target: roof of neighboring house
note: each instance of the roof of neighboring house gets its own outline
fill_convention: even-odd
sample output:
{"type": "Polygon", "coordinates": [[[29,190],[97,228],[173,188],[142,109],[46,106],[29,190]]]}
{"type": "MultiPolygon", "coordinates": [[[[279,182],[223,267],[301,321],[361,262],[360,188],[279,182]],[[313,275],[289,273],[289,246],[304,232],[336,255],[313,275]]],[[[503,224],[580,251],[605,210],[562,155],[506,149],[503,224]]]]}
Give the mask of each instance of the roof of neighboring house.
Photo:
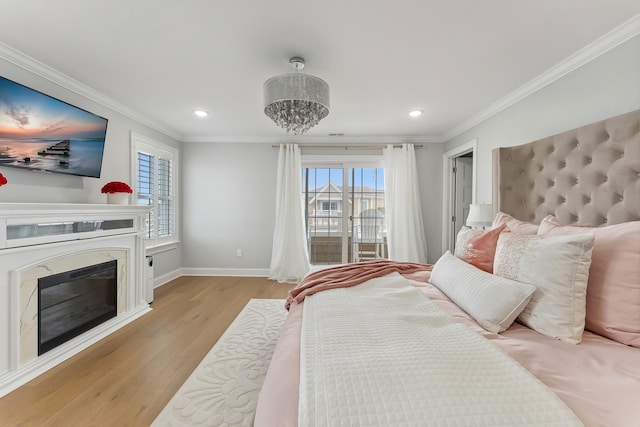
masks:
{"type": "MultiPolygon", "coordinates": [[[[321,196],[331,193],[342,193],[344,187],[337,185],[330,181],[329,183],[309,191],[315,194],[309,201],[310,204],[316,201],[316,199],[320,200],[324,199],[321,196]]],[[[379,189],[374,188],[366,186],[354,186],[353,191],[355,196],[358,197],[363,193],[369,193],[376,194],[376,196],[380,198],[384,197],[384,192],[379,189]]],[[[348,187],[349,191],[351,191],[352,187],[348,187]]]]}

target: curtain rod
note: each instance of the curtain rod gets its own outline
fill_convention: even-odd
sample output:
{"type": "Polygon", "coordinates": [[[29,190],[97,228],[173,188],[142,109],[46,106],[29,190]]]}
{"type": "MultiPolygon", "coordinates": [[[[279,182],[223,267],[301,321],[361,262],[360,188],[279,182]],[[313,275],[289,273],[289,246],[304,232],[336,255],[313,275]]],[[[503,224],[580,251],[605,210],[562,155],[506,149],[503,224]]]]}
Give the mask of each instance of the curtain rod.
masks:
{"type": "MultiPolygon", "coordinates": [[[[342,150],[363,149],[382,149],[386,147],[386,144],[370,145],[302,145],[298,144],[300,149],[338,149],[342,150]]],[[[423,148],[423,144],[414,144],[414,148],[423,148]]],[[[401,148],[403,144],[394,144],[393,147],[396,148],[401,148]]],[[[279,148],[281,145],[272,145],[272,148],[279,148]]]]}

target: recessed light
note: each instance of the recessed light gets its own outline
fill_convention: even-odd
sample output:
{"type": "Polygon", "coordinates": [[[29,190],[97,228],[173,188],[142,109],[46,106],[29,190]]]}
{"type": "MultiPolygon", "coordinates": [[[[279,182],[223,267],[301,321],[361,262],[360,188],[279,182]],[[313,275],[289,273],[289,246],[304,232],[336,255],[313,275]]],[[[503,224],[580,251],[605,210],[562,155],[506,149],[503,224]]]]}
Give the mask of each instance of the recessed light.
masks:
{"type": "Polygon", "coordinates": [[[207,117],[210,114],[206,111],[202,110],[195,110],[193,111],[195,115],[201,118],[207,117]]]}
{"type": "Polygon", "coordinates": [[[423,110],[412,110],[414,111],[410,111],[409,114],[412,117],[418,117],[423,114],[423,110]]]}

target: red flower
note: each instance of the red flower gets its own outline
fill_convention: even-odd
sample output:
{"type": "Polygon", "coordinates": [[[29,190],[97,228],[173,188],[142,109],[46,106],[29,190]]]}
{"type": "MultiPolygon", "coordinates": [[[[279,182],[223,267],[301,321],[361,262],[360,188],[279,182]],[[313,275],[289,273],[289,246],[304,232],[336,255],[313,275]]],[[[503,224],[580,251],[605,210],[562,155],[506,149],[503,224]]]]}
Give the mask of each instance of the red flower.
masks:
{"type": "Polygon", "coordinates": [[[102,193],[132,193],[132,190],[127,183],[116,181],[112,181],[103,186],[101,190],[102,193]]]}
{"type": "Polygon", "coordinates": [[[0,173],[0,186],[4,185],[8,183],[7,179],[0,173]]]}

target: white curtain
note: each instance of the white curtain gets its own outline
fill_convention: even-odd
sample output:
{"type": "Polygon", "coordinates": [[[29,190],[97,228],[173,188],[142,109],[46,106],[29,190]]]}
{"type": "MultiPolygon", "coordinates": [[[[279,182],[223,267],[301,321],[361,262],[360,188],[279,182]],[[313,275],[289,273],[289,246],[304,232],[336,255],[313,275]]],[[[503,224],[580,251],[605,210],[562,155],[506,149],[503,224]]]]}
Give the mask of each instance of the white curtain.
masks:
{"type": "Polygon", "coordinates": [[[276,217],[269,279],[285,282],[296,283],[310,270],[302,195],[302,175],[300,150],[297,144],[280,144],[277,177],[276,202],[276,217]]]}
{"type": "Polygon", "coordinates": [[[389,144],[383,151],[385,174],[385,214],[387,226],[387,242],[390,260],[423,263],[427,263],[427,254],[426,241],[421,211],[414,146],[410,144],[403,144],[401,148],[395,148],[389,144]]]}

